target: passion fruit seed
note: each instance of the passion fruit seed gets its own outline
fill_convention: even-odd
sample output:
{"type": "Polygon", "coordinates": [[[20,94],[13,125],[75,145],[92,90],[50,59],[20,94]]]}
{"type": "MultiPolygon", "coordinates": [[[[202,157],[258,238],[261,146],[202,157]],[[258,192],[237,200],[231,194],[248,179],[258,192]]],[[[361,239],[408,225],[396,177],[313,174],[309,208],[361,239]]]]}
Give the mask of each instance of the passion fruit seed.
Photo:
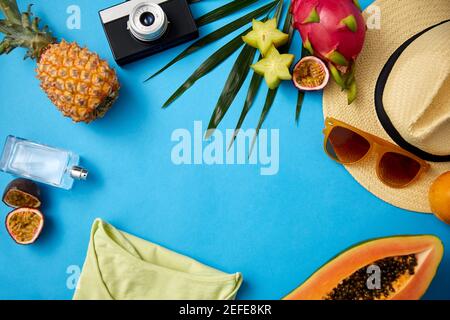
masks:
{"type": "Polygon", "coordinates": [[[296,87],[300,90],[305,91],[311,91],[320,90],[324,88],[328,83],[330,77],[330,73],[324,62],[316,57],[309,56],[303,58],[295,65],[293,73],[293,82],[296,87]]]}
{"type": "Polygon", "coordinates": [[[31,241],[36,237],[36,233],[39,232],[39,229],[42,223],[42,217],[35,212],[30,210],[31,211],[27,211],[14,214],[9,218],[7,222],[9,231],[15,240],[20,243],[27,243],[31,241]]]}
{"type": "Polygon", "coordinates": [[[21,178],[18,178],[9,183],[5,190],[3,194],[3,202],[7,205],[14,208],[26,207],[27,208],[36,208],[40,207],[41,203],[40,198],[40,190],[37,184],[30,180],[21,178]]]}
{"type": "Polygon", "coordinates": [[[393,257],[389,257],[375,262],[371,265],[375,265],[379,267],[381,271],[381,289],[369,289],[367,285],[367,281],[371,275],[367,273],[367,269],[370,265],[368,265],[360,269],[344,280],[326,296],[323,298],[326,300],[375,300],[388,298],[392,294],[396,292],[395,286],[399,279],[405,276],[411,276],[415,274],[415,269],[417,265],[417,259],[415,254],[393,257]]]}
{"type": "Polygon", "coordinates": [[[305,87],[317,87],[321,85],[325,79],[326,75],[324,68],[320,65],[312,61],[306,61],[299,66],[298,72],[295,76],[297,82],[305,87]]]}
{"type": "Polygon", "coordinates": [[[19,190],[11,190],[6,194],[5,198],[5,202],[9,203],[10,204],[14,204],[14,207],[36,207],[38,200],[30,195],[23,192],[19,190]]]}

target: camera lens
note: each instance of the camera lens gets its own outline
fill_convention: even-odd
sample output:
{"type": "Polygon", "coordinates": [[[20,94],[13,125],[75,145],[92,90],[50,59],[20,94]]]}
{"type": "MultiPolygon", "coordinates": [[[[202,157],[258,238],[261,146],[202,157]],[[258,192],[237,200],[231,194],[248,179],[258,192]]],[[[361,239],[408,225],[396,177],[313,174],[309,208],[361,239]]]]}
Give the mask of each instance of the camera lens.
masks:
{"type": "Polygon", "coordinates": [[[153,13],[149,12],[144,12],[146,13],[141,14],[140,19],[141,24],[147,27],[152,26],[155,21],[155,17],[153,13]]]}
{"type": "Polygon", "coordinates": [[[162,7],[154,2],[154,0],[148,0],[137,4],[131,12],[129,18],[129,29],[132,35],[137,39],[144,42],[151,42],[157,40],[163,36],[167,30],[169,22],[165,13],[162,7]]]}

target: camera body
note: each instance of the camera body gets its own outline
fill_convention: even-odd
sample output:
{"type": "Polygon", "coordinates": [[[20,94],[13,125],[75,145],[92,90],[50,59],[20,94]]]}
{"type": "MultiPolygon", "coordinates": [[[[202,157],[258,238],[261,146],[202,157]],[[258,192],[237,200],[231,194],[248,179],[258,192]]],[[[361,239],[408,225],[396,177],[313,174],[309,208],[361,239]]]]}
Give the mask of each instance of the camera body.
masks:
{"type": "Polygon", "coordinates": [[[99,13],[109,44],[114,56],[114,58],[120,66],[157,53],[194,39],[199,36],[199,31],[186,0],[130,0],[114,6],[100,11],[99,13]]]}

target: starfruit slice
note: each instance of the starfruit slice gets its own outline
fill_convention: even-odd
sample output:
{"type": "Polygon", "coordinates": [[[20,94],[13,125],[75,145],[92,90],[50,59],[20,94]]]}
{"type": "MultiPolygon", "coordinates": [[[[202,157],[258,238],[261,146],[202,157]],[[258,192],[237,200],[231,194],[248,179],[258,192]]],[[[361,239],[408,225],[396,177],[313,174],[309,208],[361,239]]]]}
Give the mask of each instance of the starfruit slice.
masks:
{"type": "Polygon", "coordinates": [[[269,49],[265,57],[256,63],[251,66],[254,71],[258,74],[263,75],[267,84],[270,89],[274,89],[278,87],[282,80],[291,80],[292,78],[289,68],[294,60],[294,55],[290,54],[280,54],[276,48],[272,45],[269,49]]]}
{"type": "Polygon", "coordinates": [[[289,37],[288,34],[284,33],[277,28],[277,19],[273,18],[265,22],[259,21],[254,19],[252,23],[253,29],[247,35],[243,36],[243,41],[249,45],[253,47],[258,49],[263,56],[265,56],[272,45],[276,47],[282,46],[287,43],[289,37]]]}

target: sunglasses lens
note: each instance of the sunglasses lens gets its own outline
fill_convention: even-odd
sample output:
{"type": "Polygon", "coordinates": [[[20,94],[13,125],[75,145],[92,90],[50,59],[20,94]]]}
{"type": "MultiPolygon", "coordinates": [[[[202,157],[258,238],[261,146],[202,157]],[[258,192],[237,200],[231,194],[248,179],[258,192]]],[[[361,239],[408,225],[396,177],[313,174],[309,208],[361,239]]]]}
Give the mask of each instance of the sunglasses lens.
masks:
{"type": "Polygon", "coordinates": [[[334,127],[330,133],[326,144],[326,148],[328,153],[332,158],[341,163],[348,164],[354,163],[360,160],[367,154],[370,149],[370,144],[365,138],[358,134],[348,129],[341,127],[334,127]]]}
{"type": "Polygon", "coordinates": [[[415,179],[421,168],[421,164],[415,160],[407,156],[392,152],[389,152],[384,154],[380,161],[378,170],[381,179],[388,184],[395,187],[400,187],[405,186],[415,179]]]}

